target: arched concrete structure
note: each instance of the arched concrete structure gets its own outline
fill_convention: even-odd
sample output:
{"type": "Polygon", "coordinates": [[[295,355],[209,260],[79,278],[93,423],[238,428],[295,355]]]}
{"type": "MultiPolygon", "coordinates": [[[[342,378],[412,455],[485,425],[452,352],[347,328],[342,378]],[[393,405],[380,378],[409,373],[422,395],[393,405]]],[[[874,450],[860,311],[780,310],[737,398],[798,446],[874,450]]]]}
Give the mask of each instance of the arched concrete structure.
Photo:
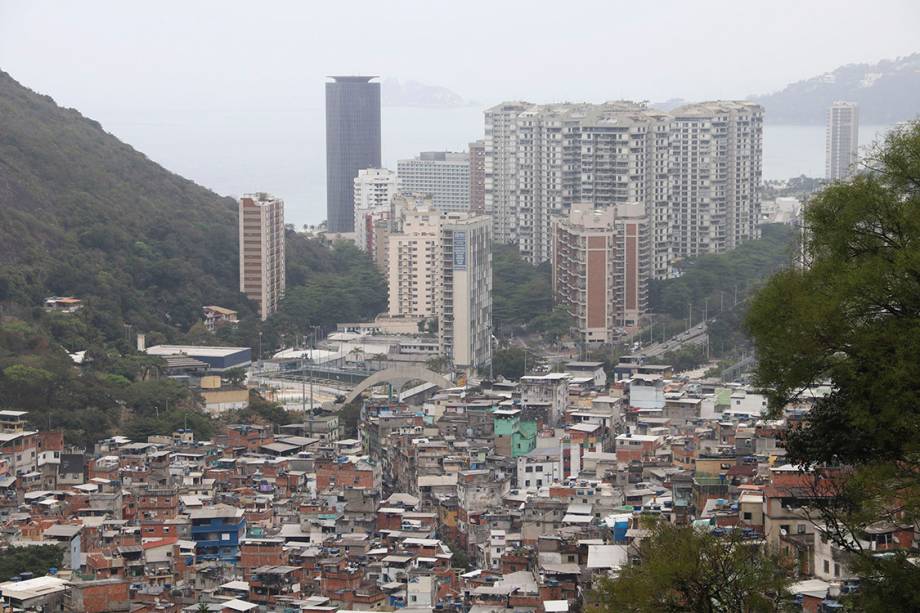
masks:
{"type": "Polygon", "coordinates": [[[364,391],[381,383],[400,385],[410,381],[418,380],[433,384],[441,388],[453,387],[453,384],[447,378],[426,368],[419,366],[402,366],[389,368],[377,372],[365,379],[346,396],[345,404],[352,402],[364,391]]]}

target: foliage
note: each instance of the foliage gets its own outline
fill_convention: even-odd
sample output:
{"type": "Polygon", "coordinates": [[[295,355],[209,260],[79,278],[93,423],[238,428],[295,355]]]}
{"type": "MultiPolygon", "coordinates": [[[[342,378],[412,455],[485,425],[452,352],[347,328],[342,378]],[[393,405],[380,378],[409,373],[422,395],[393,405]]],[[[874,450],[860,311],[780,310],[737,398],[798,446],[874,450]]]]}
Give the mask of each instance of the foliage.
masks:
{"type": "Polygon", "coordinates": [[[57,545],[37,545],[20,547],[12,546],[3,550],[3,554],[0,558],[0,581],[7,581],[12,577],[25,572],[30,572],[37,576],[45,576],[50,568],[61,568],[63,557],[63,549],[57,545]]]}
{"type": "MultiPolygon", "coordinates": [[[[7,74],[0,72],[0,113],[3,137],[0,142],[0,276],[6,300],[29,305],[39,304],[48,295],[77,295],[94,311],[90,326],[109,341],[126,337],[122,322],[132,323],[137,330],[158,331],[172,338],[199,319],[201,304],[220,304],[248,314],[252,309],[238,292],[236,204],[167,171],[101,129],[100,125],[19,85],[7,74]]],[[[68,349],[72,335],[85,335],[88,330],[54,331],[68,349]]],[[[61,326],[77,322],[59,316],[61,326]]]]}
{"type": "Polygon", "coordinates": [[[702,365],[706,362],[706,351],[704,346],[700,345],[687,344],[677,349],[666,353],[655,360],[661,363],[672,365],[675,372],[680,372],[695,369],[702,365]]]}
{"type": "Polygon", "coordinates": [[[449,357],[443,356],[430,357],[426,362],[426,367],[431,371],[444,374],[450,371],[452,363],[449,357]]]}
{"type": "Polygon", "coordinates": [[[656,313],[665,313],[676,319],[687,319],[690,315],[690,303],[692,307],[694,321],[701,320],[708,299],[708,316],[735,305],[736,299],[743,300],[745,289],[752,289],[758,282],[772,273],[789,265],[792,260],[796,231],[792,226],[780,224],[762,225],[762,238],[743,243],[729,253],[700,256],[684,263],[681,276],[672,279],[651,281],[649,288],[649,310],[656,313]]]}
{"type": "Polygon", "coordinates": [[[286,410],[278,403],[267,400],[260,395],[256,390],[249,390],[249,407],[233,413],[225,420],[231,423],[238,423],[268,425],[286,425],[295,421],[295,416],[286,410]]]}
{"type": "Polygon", "coordinates": [[[302,337],[316,325],[329,330],[340,321],[368,318],[386,308],[386,284],[366,255],[346,243],[331,244],[286,231],[287,295],[278,314],[263,323],[256,315],[254,306],[239,293],[237,204],[165,170],[103,130],[99,124],[19,85],[8,74],[0,72],[0,343],[0,407],[27,410],[34,427],[64,429],[67,442],[87,446],[118,431],[141,439],[152,433],[170,432],[187,421],[199,437],[209,437],[213,427],[199,411],[200,399],[173,382],[148,380],[157,376],[160,360],[134,351],[133,333],[146,332],[148,343],[183,342],[261,347],[265,354],[302,337]],[[239,311],[239,326],[224,326],[213,335],[200,323],[202,305],[217,304],[239,311]],[[48,295],[75,295],[83,301],[83,309],[71,314],[45,312],[40,306],[48,295]],[[87,351],[83,366],[76,367],[66,352],[87,351]]]}
{"type": "MultiPolygon", "coordinates": [[[[805,211],[809,236],[806,247],[807,269],[790,269],[774,276],[754,299],[746,322],[758,352],[757,380],[768,390],[775,411],[814,383],[830,381],[832,393],[816,401],[806,424],[790,433],[785,444],[791,461],[820,466],[849,466],[849,476],[819,508],[823,522],[846,527],[832,534],[835,544],[853,552],[863,580],[860,610],[881,610],[887,601],[892,609],[905,602],[892,595],[920,593],[920,570],[903,556],[877,557],[853,547],[853,539],[869,524],[880,519],[913,525],[920,517],[920,361],[920,199],[920,122],[890,134],[869,161],[870,170],[846,183],[833,184],[814,198],[805,211]]],[[[917,610],[914,603],[900,610],[917,610]]]]}
{"type": "Polygon", "coordinates": [[[492,369],[494,377],[503,377],[510,380],[516,380],[525,374],[526,350],[521,348],[512,347],[496,350],[493,356],[492,365],[492,369]]]}
{"type": "Polygon", "coordinates": [[[361,408],[361,400],[357,399],[352,402],[343,406],[338,413],[340,426],[345,438],[357,438],[358,434],[358,424],[360,420],[361,408]]]}
{"type": "Polygon", "coordinates": [[[532,322],[528,329],[542,334],[544,340],[549,343],[555,343],[564,336],[569,334],[574,323],[566,308],[560,305],[555,307],[548,313],[538,315],[532,322]]]}
{"type": "Polygon", "coordinates": [[[589,609],[596,613],[688,611],[706,613],[768,612],[784,610],[786,573],[778,556],[764,553],[760,542],[745,542],[736,530],[721,537],[689,527],[679,527],[663,521],[651,526],[651,535],[642,539],[639,549],[639,562],[623,567],[616,579],[601,579],[597,590],[592,594],[589,609]]]}
{"type": "Polygon", "coordinates": [[[498,336],[505,336],[515,330],[523,329],[539,316],[544,316],[553,312],[553,299],[551,270],[548,262],[535,267],[524,261],[515,245],[506,245],[495,243],[493,247],[493,323],[498,336]]]}

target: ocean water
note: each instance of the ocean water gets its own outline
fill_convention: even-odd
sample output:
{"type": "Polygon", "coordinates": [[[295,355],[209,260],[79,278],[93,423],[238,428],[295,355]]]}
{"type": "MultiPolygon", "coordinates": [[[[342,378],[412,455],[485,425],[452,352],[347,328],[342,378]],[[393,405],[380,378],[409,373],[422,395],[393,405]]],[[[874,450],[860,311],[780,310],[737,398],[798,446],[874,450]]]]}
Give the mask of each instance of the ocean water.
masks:
{"type": "MultiPolygon", "coordinates": [[[[102,111],[94,115],[106,129],[165,167],[221,194],[233,196],[252,191],[268,191],[285,199],[287,220],[295,225],[314,224],[325,218],[325,120],[322,106],[295,110],[233,111],[178,110],[174,111],[102,111]]],[[[465,150],[467,144],[483,136],[483,107],[471,106],[449,109],[386,107],[382,109],[383,165],[395,169],[397,159],[411,157],[424,150],[465,150]]],[[[764,179],[781,179],[803,174],[820,177],[824,174],[824,128],[820,126],[786,126],[766,125],[764,131],[764,179]]],[[[860,145],[867,145],[885,131],[884,126],[865,126],[860,129],[860,145]]]]}

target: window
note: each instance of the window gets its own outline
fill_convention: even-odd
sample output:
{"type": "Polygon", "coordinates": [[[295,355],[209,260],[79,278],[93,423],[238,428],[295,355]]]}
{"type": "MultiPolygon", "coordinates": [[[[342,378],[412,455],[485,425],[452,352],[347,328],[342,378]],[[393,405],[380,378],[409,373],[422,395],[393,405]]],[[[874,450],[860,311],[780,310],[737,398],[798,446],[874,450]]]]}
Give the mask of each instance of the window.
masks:
{"type": "Polygon", "coordinates": [[[806,532],[806,525],[804,524],[798,524],[797,527],[797,533],[800,534],[805,534],[806,532]]]}
{"type": "Polygon", "coordinates": [[[823,563],[823,572],[827,575],[830,571],[830,567],[829,560],[824,560],[823,563]]]}
{"type": "Polygon", "coordinates": [[[750,521],[752,518],[752,513],[750,512],[744,512],[743,515],[743,519],[747,521],[750,521]]]}
{"type": "Polygon", "coordinates": [[[840,567],[839,563],[835,563],[834,566],[834,577],[839,577],[840,575],[840,567]]]}

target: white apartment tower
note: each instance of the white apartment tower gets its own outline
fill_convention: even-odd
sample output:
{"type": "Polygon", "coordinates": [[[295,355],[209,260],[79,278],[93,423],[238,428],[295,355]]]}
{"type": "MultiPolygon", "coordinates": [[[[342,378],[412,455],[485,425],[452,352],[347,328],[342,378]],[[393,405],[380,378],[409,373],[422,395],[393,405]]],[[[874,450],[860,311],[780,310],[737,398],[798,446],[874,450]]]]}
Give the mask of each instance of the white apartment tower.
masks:
{"type": "Polygon", "coordinates": [[[826,139],[826,179],[833,181],[844,180],[851,176],[855,170],[858,160],[858,129],[859,125],[857,104],[849,102],[838,101],[833,103],[827,114],[826,139]]]}
{"type": "Polygon", "coordinates": [[[257,304],[259,316],[264,320],[277,310],[285,289],[285,249],[284,204],[282,200],[261,192],[242,196],[239,201],[240,291],[257,304]]]}
{"type": "Polygon", "coordinates": [[[632,202],[644,204],[649,217],[654,276],[667,277],[673,260],[698,253],[719,252],[757,234],[760,198],[762,107],[746,102],[714,102],[687,106],[670,113],[648,109],[645,105],[624,101],[596,104],[559,104],[537,105],[522,102],[504,103],[485,111],[485,211],[493,216],[495,240],[517,244],[523,257],[535,265],[551,257],[551,218],[568,210],[576,201],[602,207],[632,202]]]}
{"type": "Polygon", "coordinates": [[[517,171],[518,167],[517,150],[517,122],[519,114],[535,105],[524,102],[507,102],[486,110],[485,115],[484,206],[486,214],[491,216],[493,223],[493,237],[495,241],[503,243],[514,243],[517,239],[517,171]]]}
{"type": "Polygon", "coordinates": [[[410,207],[402,212],[399,231],[392,232],[389,236],[388,263],[387,267],[389,316],[409,316],[436,317],[439,286],[439,273],[441,218],[440,212],[432,207],[410,207]]]}
{"type": "Polygon", "coordinates": [[[669,163],[670,176],[668,245],[670,260],[674,260],[730,250],[742,242],[759,236],[762,165],[762,140],[763,108],[751,102],[719,101],[688,105],[672,111],[669,163]]]}
{"type": "Polygon", "coordinates": [[[442,354],[451,357],[455,368],[469,370],[489,364],[492,358],[491,348],[492,322],[492,235],[491,220],[486,216],[451,213],[446,216],[441,227],[441,290],[439,294],[439,342],[442,354]]]}
{"type": "Polygon", "coordinates": [[[445,211],[467,211],[470,207],[470,158],[467,152],[423,152],[415,159],[405,159],[397,161],[397,171],[399,190],[404,193],[423,194],[430,195],[435,208],[445,211]]]}
{"type": "Polygon", "coordinates": [[[360,250],[373,254],[375,249],[374,240],[374,227],[377,222],[388,218],[393,197],[397,194],[397,180],[396,173],[386,169],[362,169],[354,180],[354,220],[355,242],[360,250]]]}
{"type": "Polygon", "coordinates": [[[389,285],[389,316],[437,317],[440,353],[450,359],[456,368],[471,369],[488,364],[491,358],[492,301],[491,223],[488,217],[461,212],[445,212],[417,199],[405,201],[394,223],[394,230],[389,236],[387,276],[389,285]]]}

